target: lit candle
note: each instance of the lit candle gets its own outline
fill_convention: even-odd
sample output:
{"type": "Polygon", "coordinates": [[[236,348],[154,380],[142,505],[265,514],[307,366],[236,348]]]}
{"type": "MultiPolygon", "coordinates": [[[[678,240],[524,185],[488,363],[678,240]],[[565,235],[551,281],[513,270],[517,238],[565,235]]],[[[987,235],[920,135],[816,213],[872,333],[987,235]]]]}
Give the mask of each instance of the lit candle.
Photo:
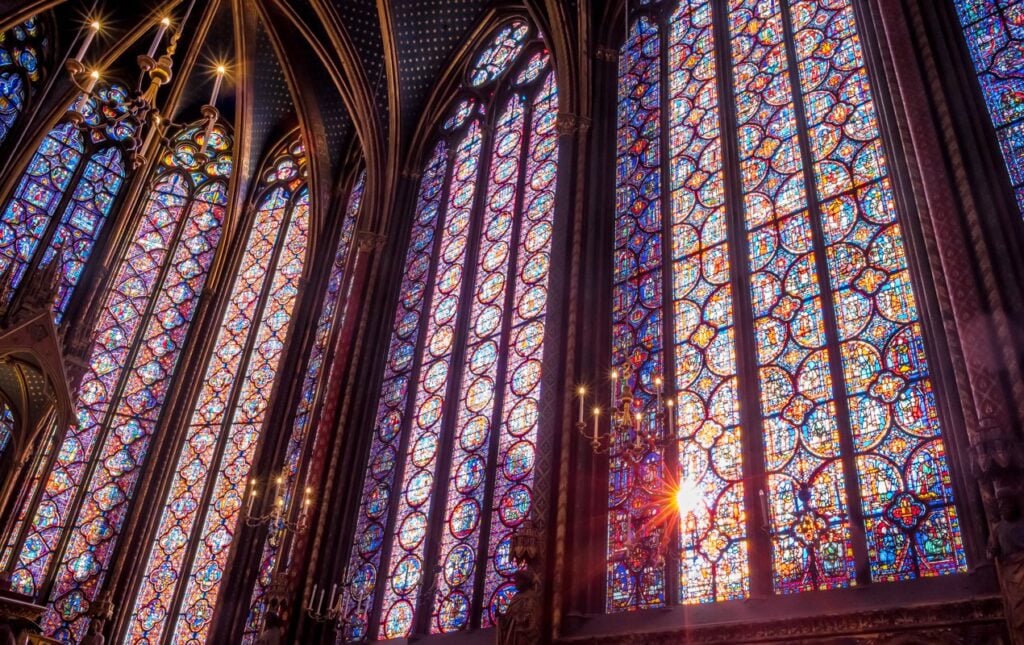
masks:
{"type": "Polygon", "coordinates": [[[89,99],[99,79],[100,75],[98,70],[92,70],[89,75],[76,109],[79,114],[83,114],[86,108],[89,99]]]}
{"type": "Polygon", "coordinates": [[[593,407],[593,441],[597,442],[599,438],[599,416],[601,411],[599,407],[593,407]]]}
{"type": "Polygon", "coordinates": [[[662,406],[662,392],[663,380],[659,375],[654,381],[656,390],[657,402],[657,408],[660,410],[662,406]]]}
{"type": "Polygon", "coordinates": [[[253,511],[255,501],[257,493],[255,486],[256,480],[255,479],[251,480],[251,486],[252,486],[249,499],[247,514],[251,516],[253,511]]]}
{"type": "Polygon", "coordinates": [[[155,56],[164,35],[170,24],[170,19],[167,17],[161,18],[160,25],[156,33],[147,55],[151,58],[155,56]]]}
{"type": "Polygon", "coordinates": [[[578,424],[584,424],[584,410],[586,389],[583,385],[578,388],[579,405],[578,418],[578,424]]]}
{"type": "Polygon", "coordinates": [[[220,89],[223,77],[226,72],[226,67],[223,65],[218,65],[216,69],[216,76],[209,103],[210,106],[215,106],[220,89]]]}
{"type": "Polygon", "coordinates": [[[80,62],[83,59],[101,26],[99,21],[94,20],[90,24],[83,41],[79,49],[74,58],[80,62]]]}
{"type": "Polygon", "coordinates": [[[612,392],[611,405],[614,409],[617,405],[618,374],[617,370],[612,370],[611,374],[612,386],[612,392]]]}
{"type": "Polygon", "coordinates": [[[634,413],[635,423],[635,428],[639,436],[639,434],[641,425],[641,421],[642,415],[640,411],[634,413]]]}

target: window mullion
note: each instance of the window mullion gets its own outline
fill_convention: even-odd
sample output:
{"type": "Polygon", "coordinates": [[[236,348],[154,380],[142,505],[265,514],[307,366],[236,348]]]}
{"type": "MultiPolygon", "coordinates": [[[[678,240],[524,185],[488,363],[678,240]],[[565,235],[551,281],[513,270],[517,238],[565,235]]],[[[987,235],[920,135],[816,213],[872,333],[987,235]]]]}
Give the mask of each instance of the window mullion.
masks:
{"type": "MultiPolygon", "coordinates": [[[[669,52],[672,46],[670,13],[663,11],[657,18],[659,34],[659,96],[660,113],[659,117],[660,155],[659,166],[661,193],[661,248],[662,266],[661,277],[662,299],[662,380],[667,397],[676,397],[676,377],[674,324],[675,320],[673,285],[673,221],[671,155],[671,120],[670,61],[669,52]]],[[[679,603],[680,576],[679,565],[679,517],[671,515],[664,529],[666,533],[664,541],[667,545],[665,556],[666,605],[675,605],[679,603]]],[[[661,435],[664,439],[662,459],[663,480],[667,482],[678,482],[680,478],[679,443],[676,436],[667,436],[667,416],[661,418],[661,435]]],[[[674,414],[674,408],[666,410],[666,414],[674,414]]]]}
{"type": "Polygon", "coordinates": [[[748,541],[748,575],[751,597],[771,596],[771,548],[767,532],[770,520],[765,514],[759,496],[766,488],[764,461],[764,428],[761,414],[749,266],[750,253],[745,225],[736,117],[732,107],[736,105],[733,87],[733,70],[731,66],[728,0],[713,0],[713,34],[715,43],[719,104],[720,136],[727,238],[734,303],[734,323],[740,422],[743,431],[744,495],[748,541]]]}
{"type": "Polygon", "coordinates": [[[842,363],[838,330],[824,235],[805,108],[799,76],[790,8],[786,0],[775,0],[779,5],[783,33],[781,38],[786,50],[787,68],[804,178],[804,190],[813,242],[814,259],[822,305],[822,312],[831,379],[831,386],[840,438],[841,458],[852,548],[854,552],[857,584],[870,584],[870,573],[860,491],[858,481],[845,375],[842,363]]]}
{"type": "MultiPolygon", "coordinates": [[[[422,298],[422,314],[418,324],[417,340],[412,366],[408,373],[407,391],[401,426],[398,431],[399,441],[396,452],[396,465],[393,477],[390,497],[397,498],[405,475],[404,468],[416,403],[416,385],[419,381],[426,345],[427,330],[429,326],[429,309],[436,283],[444,228],[447,222],[450,187],[454,176],[454,164],[457,157],[457,146],[451,146],[446,152],[446,165],[438,202],[438,212],[434,225],[434,233],[432,241],[431,264],[422,298]]],[[[383,533],[385,537],[382,547],[375,581],[373,587],[373,603],[367,617],[367,633],[371,640],[380,638],[379,631],[384,600],[384,590],[388,582],[395,525],[400,504],[396,499],[389,504],[383,533]]],[[[403,276],[405,267],[401,267],[398,279],[400,289],[403,276]]],[[[417,204],[418,196],[422,186],[417,186],[414,208],[417,204]]],[[[410,228],[410,237],[415,224],[415,220],[410,228]]],[[[413,221],[420,214],[414,212],[413,221]]],[[[349,548],[355,552],[355,543],[349,548]]],[[[413,242],[409,238],[406,247],[413,242]]],[[[396,311],[401,304],[396,304],[396,311]]]]}
{"type": "MultiPolygon", "coordinates": [[[[245,382],[244,376],[252,359],[252,353],[273,284],[279,259],[286,242],[287,233],[292,221],[298,191],[294,191],[287,202],[285,215],[280,223],[273,252],[267,266],[259,297],[252,313],[252,325],[248,331],[229,396],[224,409],[224,416],[219,425],[220,430],[196,512],[196,516],[181,565],[172,601],[168,604],[162,638],[162,642],[170,644],[175,634],[175,626],[193,565],[198,543],[202,536],[207,514],[207,505],[218,478],[221,461],[229,436],[239,398],[245,382]]],[[[256,225],[259,203],[257,203],[248,227],[245,231],[248,239],[256,225]]],[[[205,363],[204,372],[216,357],[217,345],[216,340],[205,363]]],[[[245,260],[246,247],[242,250],[238,269],[245,260]]],[[[227,295],[229,301],[234,295],[234,281],[227,295]]],[[[223,318],[217,328],[218,337],[224,323],[223,318]]],[[[188,428],[182,441],[187,441],[188,428]]],[[[181,453],[178,448],[174,454],[181,453]]],[[[190,419],[185,424],[191,425],[190,419]]]]}
{"type": "MultiPolygon", "coordinates": [[[[490,113],[486,124],[481,122],[478,162],[476,172],[476,183],[468,228],[468,246],[465,256],[458,304],[456,325],[449,362],[449,377],[445,387],[442,418],[440,428],[432,495],[429,503],[427,539],[424,555],[421,584],[413,621],[413,633],[430,634],[430,621],[435,603],[436,578],[441,565],[438,561],[444,527],[452,448],[457,421],[462,380],[465,376],[464,365],[467,338],[478,269],[477,263],[483,224],[483,210],[488,191],[488,180],[490,173],[491,150],[495,127],[495,113],[490,113]]],[[[463,130],[468,138],[472,123],[471,119],[463,130]]],[[[447,187],[454,181],[454,168],[447,187]]],[[[458,145],[453,150],[457,157],[458,145]]]]}

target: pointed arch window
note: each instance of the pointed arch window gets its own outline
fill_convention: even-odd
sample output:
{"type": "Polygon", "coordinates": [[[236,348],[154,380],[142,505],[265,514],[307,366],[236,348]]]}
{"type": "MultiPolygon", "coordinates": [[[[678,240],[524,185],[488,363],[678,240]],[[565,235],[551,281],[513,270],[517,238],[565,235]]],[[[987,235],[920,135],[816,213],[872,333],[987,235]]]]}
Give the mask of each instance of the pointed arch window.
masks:
{"type": "Polygon", "coordinates": [[[558,144],[555,126],[558,105],[556,80],[544,42],[529,23],[515,18],[496,29],[490,41],[473,60],[462,92],[444,123],[422,174],[377,413],[354,540],[346,575],[343,609],[347,638],[399,638],[418,631],[451,632],[477,625],[491,625],[513,592],[508,548],[510,533],[530,515],[533,504],[533,470],[541,396],[541,378],[558,144]]]}
{"type": "Polygon", "coordinates": [[[613,298],[613,365],[625,374],[643,430],[668,441],[634,459],[625,450],[636,438],[635,427],[613,433],[609,459],[607,609],[611,612],[748,597],[754,582],[779,594],[964,572],[966,562],[933,383],[878,119],[850,0],[684,0],[649,4],[636,12],[619,59],[617,194],[613,298]],[[669,396],[678,399],[671,426],[655,411],[661,374],[669,396]],[[679,494],[681,512],[658,517],[667,497],[679,494]],[[764,558],[751,559],[751,544],[762,539],[764,558]]]}
{"type": "Polygon", "coordinates": [[[1024,19],[1024,0],[995,0],[988,2],[973,0],[955,0],[956,8],[992,123],[995,129],[1019,207],[1024,213],[1024,35],[1021,30],[1024,19]]]}
{"type": "Polygon", "coordinates": [[[46,632],[56,638],[77,641],[86,633],[88,608],[101,588],[169,389],[220,238],[231,168],[231,140],[223,126],[215,127],[210,142],[214,158],[207,164],[202,157],[204,125],[189,127],[177,135],[155,171],[151,189],[128,245],[117,267],[95,328],[96,340],[77,397],[77,423],[60,439],[51,439],[36,467],[5,550],[14,555],[8,563],[13,589],[49,603],[43,621],[46,632]]]}
{"type": "Polygon", "coordinates": [[[0,144],[5,141],[32,95],[36,92],[44,76],[44,61],[49,55],[50,43],[45,20],[37,15],[0,34],[0,144]]]}
{"type": "Polygon", "coordinates": [[[71,105],[83,107],[84,126],[80,128],[65,118],[46,134],[0,213],[0,271],[8,276],[8,283],[16,290],[29,272],[54,260],[60,251],[60,282],[54,308],[55,318],[60,321],[108,216],[119,194],[128,170],[125,163],[123,145],[133,134],[132,126],[122,118],[127,110],[128,94],[124,86],[114,83],[101,85],[91,98],[83,103],[78,99],[71,105]]]}
{"type": "MultiPolygon", "coordinates": [[[[321,405],[330,372],[329,349],[337,331],[344,325],[347,304],[342,299],[358,217],[365,189],[366,171],[362,170],[358,175],[349,196],[333,262],[308,358],[297,410],[293,421],[285,458],[283,488],[286,507],[300,513],[299,506],[291,501],[299,499],[300,466],[311,445],[315,445],[315,435],[309,436],[316,406],[321,405]]],[[[245,642],[252,642],[259,636],[266,610],[266,594],[274,572],[285,566],[281,532],[273,532],[267,538],[263,547],[256,584],[252,596],[245,634],[245,642]]]]}
{"type": "Polygon", "coordinates": [[[11,441],[15,428],[15,417],[12,409],[6,400],[0,398],[0,459],[2,459],[4,453],[11,441]]]}
{"type": "Polygon", "coordinates": [[[203,642],[207,637],[230,547],[242,507],[245,484],[262,431],[286,342],[306,260],[309,231],[309,194],[305,151],[300,139],[286,142],[273,156],[259,192],[239,266],[178,457],[155,537],[149,549],[140,590],[136,595],[127,638],[133,642],[168,637],[177,642],[203,642]]]}

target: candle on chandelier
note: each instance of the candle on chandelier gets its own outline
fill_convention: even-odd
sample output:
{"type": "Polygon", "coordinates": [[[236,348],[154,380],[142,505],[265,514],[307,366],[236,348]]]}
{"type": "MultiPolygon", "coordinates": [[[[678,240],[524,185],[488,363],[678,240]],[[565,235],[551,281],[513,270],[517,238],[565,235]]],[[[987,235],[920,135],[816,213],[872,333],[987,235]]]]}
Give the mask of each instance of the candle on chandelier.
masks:
{"type": "Polygon", "coordinates": [[[600,407],[593,407],[593,436],[592,438],[594,442],[597,442],[599,438],[599,418],[601,410],[600,407]]]}
{"type": "Polygon", "coordinates": [[[98,70],[92,70],[88,76],[88,81],[87,81],[82,94],[76,107],[76,111],[80,114],[83,114],[87,106],[87,103],[100,77],[100,74],[98,70]]]}
{"type": "Polygon", "coordinates": [[[169,17],[165,17],[160,20],[159,27],[147,54],[150,58],[154,57],[170,24],[170,20],[169,17]]]}
{"type": "Polygon", "coordinates": [[[247,510],[247,515],[251,516],[253,511],[255,501],[257,493],[255,486],[257,480],[253,479],[251,482],[251,490],[247,510]]]}
{"type": "Polygon", "coordinates": [[[80,62],[84,57],[97,34],[102,26],[98,20],[95,20],[90,23],[84,39],[77,52],[74,58],[80,62]]]}
{"type": "Polygon", "coordinates": [[[577,391],[579,399],[578,424],[584,424],[584,410],[586,390],[585,386],[580,386],[577,391]]]}
{"type": "Polygon", "coordinates": [[[659,411],[662,406],[662,398],[663,382],[662,378],[659,376],[654,379],[656,391],[657,403],[657,407],[659,411]]]}
{"type": "Polygon", "coordinates": [[[611,373],[612,387],[611,404],[613,408],[617,406],[618,375],[618,371],[613,369],[611,373]]]}
{"type": "Polygon", "coordinates": [[[335,605],[335,600],[337,588],[337,583],[333,583],[332,588],[331,595],[328,604],[328,611],[332,611],[335,605]]]}
{"type": "Polygon", "coordinates": [[[223,64],[216,67],[216,75],[210,99],[208,104],[214,107],[217,100],[221,86],[223,78],[226,72],[226,68],[223,64]]]}

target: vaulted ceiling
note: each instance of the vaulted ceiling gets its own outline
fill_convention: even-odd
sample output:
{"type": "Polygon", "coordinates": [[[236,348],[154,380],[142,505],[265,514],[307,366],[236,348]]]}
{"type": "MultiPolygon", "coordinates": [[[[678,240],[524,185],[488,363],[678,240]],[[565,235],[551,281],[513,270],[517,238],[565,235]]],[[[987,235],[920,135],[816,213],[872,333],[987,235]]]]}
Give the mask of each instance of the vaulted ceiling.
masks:
{"type": "MultiPolygon", "coordinates": [[[[404,154],[438,79],[495,0],[196,0],[181,39],[175,63],[178,74],[186,51],[201,36],[201,16],[219,2],[196,58],[195,68],[183,87],[173,118],[177,121],[195,120],[209,96],[214,62],[226,61],[232,69],[245,71],[226,80],[217,105],[223,115],[233,115],[241,149],[250,160],[259,160],[285,132],[300,124],[321,140],[319,154],[323,175],[334,181],[358,149],[369,164],[388,165],[386,158],[404,154]]],[[[0,0],[0,22],[53,6],[57,20],[59,46],[66,51],[84,17],[94,11],[105,18],[107,45],[124,44],[119,60],[125,77],[133,81],[135,55],[144,52],[152,38],[154,19],[169,12],[179,21],[193,0],[143,0],[129,3],[113,0],[33,0],[0,0]]]]}

